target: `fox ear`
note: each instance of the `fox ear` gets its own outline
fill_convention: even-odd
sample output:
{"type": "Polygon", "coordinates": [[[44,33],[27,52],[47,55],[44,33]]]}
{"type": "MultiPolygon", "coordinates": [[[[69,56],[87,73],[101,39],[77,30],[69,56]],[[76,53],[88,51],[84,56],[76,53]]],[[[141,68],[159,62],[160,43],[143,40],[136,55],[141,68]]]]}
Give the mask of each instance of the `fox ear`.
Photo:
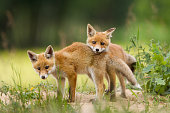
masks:
{"type": "Polygon", "coordinates": [[[107,33],[107,38],[111,38],[112,37],[112,33],[117,29],[115,28],[111,28],[105,31],[106,35],[107,33]]]}
{"type": "Polygon", "coordinates": [[[94,36],[96,34],[96,30],[89,24],[87,26],[87,36],[90,37],[94,36]]]}
{"type": "Polygon", "coordinates": [[[37,54],[33,52],[28,50],[27,52],[29,57],[31,61],[32,62],[36,62],[37,60],[37,54]]]}
{"type": "Polygon", "coordinates": [[[48,59],[52,57],[54,54],[54,53],[53,49],[51,45],[49,45],[46,49],[45,53],[45,57],[48,59]]]}

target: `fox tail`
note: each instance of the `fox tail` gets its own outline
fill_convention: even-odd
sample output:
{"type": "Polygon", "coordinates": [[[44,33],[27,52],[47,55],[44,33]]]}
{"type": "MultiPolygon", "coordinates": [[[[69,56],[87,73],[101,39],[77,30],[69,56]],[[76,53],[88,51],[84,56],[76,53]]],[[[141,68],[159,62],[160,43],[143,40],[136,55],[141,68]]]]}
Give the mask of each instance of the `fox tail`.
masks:
{"type": "Polygon", "coordinates": [[[125,53],[126,62],[129,67],[133,73],[134,73],[134,72],[136,68],[136,62],[137,62],[135,57],[129,54],[125,53]]]}
{"type": "Polygon", "coordinates": [[[108,61],[110,62],[106,64],[108,64],[116,69],[116,71],[117,71],[121,72],[123,76],[125,76],[130,83],[136,87],[140,89],[141,89],[140,85],[138,84],[136,79],[134,75],[129,67],[122,59],[118,58],[114,58],[116,57],[112,58],[112,59],[108,61]]]}

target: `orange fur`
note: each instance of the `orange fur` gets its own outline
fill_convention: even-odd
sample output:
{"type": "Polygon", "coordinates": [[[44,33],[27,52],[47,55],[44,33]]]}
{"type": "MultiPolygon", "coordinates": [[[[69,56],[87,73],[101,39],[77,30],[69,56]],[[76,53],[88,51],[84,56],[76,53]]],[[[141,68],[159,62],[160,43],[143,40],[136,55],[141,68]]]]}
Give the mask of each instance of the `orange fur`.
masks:
{"type": "MultiPolygon", "coordinates": [[[[70,92],[69,97],[70,101],[75,101],[75,90],[76,86],[77,74],[86,73],[86,74],[90,73],[95,75],[96,87],[96,93],[97,99],[101,99],[103,95],[103,86],[101,86],[101,84],[103,85],[103,75],[105,74],[106,66],[107,53],[103,53],[99,55],[95,55],[91,50],[86,44],[80,43],[76,42],[78,43],[73,43],[73,44],[57,52],[56,51],[53,58],[52,56],[49,60],[45,57],[45,53],[39,54],[40,55],[35,54],[37,57],[36,61],[32,61],[32,59],[30,58],[34,67],[37,72],[36,67],[41,65],[42,69],[43,70],[39,71],[38,70],[39,74],[45,71],[47,75],[48,71],[43,67],[48,64],[45,63],[52,61],[54,62],[57,69],[58,70],[59,70],[60,74],[59,76],[55,70],[53,73],[51,73],[57,80],[59,80],[62,78],[67,77],[69,82],[70,89],[69,94],[70,92]]],[[[58,83],[59,90],[62,89],[64,89],[64,86],[60,84],[65,84],[63,83],[59,84],[58,83]]],[[[49,69],[53,67],[50,65],[48,66],[50,66],[49,69]]],[[[50,46],[47,49],[52,47],[50,46]]],[[[29,52],[28,50],[28,54],[30,54],[29,52]]],[[[59,91],[57,92],[61,92],[63,91],[59,91]]]]}
{"type": "MultiPolygon", "coordinates": [[[[116,44],[114,44],[110,43],[110,38],[112,33],[115,29],[116,28],[112,28],[104,32],[96,32],[96,31],[89,23],[87,26],[87,37],[88,35],[87,41],[87,45],[91,48],[93,52],[97,54],[101,54],[103,52],[107,52],[109,55],[110,59],[114,59],[114,62],[117,62],[118,65],[114,67],[117,67],[117,69],[113,69],[113,66],[109,66],[109,63],[107,63],[107,74],[106,72],[105,76],[108,82],[108,90],[113,93],[112,97],[115,97],[116,93],[116,75],[115,75],[116,73],[118,77],[121,85],[122,90],[121,95],[122,97],[126,97],[125,88],[126,90],[124,77],[123,75],[120,71],[127,68],[128,67],[124,64],[120,65],[123,67],[119,67],[119,64],[122,62],[124,62],[130,66],[132,65],[132,63],[136,62],[135,58],[134,58],[130,55],[126,53],[125,52],[122,48],[122,47],[116,44]],[[118,61],[121,60],[120,62],[118,61]],[[123,69],[120,69],[121,68],[123,69]]],[[[135,78],[131,76],[131,79],[135,78]]],[[[133,83],[135,81],[134,79],[133,83]]],[[[132,74],[131,72],[130,74],[132,74]]]]}
{"type": "MultiPolygon", "coordinates": [[[[90,47],[85,44],[77,42],[61,50],[54,53],[52,46],[48,46],[45,52],[40,54],[37,54],[33,52],[29,51],[28,52],[29,57],[36,72],[38,72],[40,76],[43,80],[47,78],[49,74],[52,74],[56,79],[58,83],[58,96],[63,95],[64,95],[65,77],[69,78],[68,79],[69,85],[69,100],[72,102],[76,101],[75,100],[75,93],[77,77],[77,74],[85,74],[83,73],[90,75],[93,80],[95,84],[96,92],[96,96],[98,100],[102,99],[103,93],[103,78],[106,73],[106,69],[109,74],[109,78],[111,82],[110,89],[111,93],[113,89],[115,93],[115,75],[111,75],[113,74],[117,71],[122,73],[129,81],[135,85],[137,83],[135,78],[134,78],[133,74],[127,65],[128,64],[125,64],[123,60],[114,55],[110,52],[107,52],[107,49],[105,49],[110,42],[110,36],[114,29],[110,29],[103,33],[96,33],[100,35],[96,35],[96,40],[101,41],[103,41],[104,45],[102,44],[104,49],[101,49],[102,53],[94,52],[90,47]],[[101,34],[103,38],[99,39],[101,34]]],[[[114,93],[111,95],[111,99],[115,97],[114,93]]],[[[88,35],[92,36],[96,32],[93,32],[88,35]]]]}

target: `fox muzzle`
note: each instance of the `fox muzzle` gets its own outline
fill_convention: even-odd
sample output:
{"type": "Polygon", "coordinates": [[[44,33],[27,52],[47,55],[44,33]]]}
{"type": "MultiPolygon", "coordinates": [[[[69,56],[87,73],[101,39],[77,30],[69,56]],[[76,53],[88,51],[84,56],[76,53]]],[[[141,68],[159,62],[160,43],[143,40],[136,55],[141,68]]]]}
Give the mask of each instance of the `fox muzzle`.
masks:
{"type": "Polygon", "coordinates": [[[40,75],[41,80],[42,79],[45,79],[49,76],[46,74],[44,75],[40,75]]]}

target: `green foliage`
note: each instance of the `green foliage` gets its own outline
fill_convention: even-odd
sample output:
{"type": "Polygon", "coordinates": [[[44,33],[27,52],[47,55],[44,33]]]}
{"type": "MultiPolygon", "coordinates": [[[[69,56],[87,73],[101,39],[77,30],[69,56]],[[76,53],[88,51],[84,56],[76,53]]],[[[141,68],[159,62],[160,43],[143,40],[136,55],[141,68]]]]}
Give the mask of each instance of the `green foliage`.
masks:
{"type": "Polygon", "coordinates": [[[25,112],[23,113],[35,112],[46,113],[50,112],[63,113],[69,112],[74,113],[76,109],[73,109],[73,107],[67,103],[67,101],[61,98],[56,98],[57,96],[57,87],[47,82],[41,82],[41,83],[37,85],[33,85],[28,87],[23,87],[20,74],[12,65],[13,75],[12,77],[14,85],[10,85],[5,83],[6,82],[2,82],[2,86],[0,89],[0,93],[2,97],[2,94],[6,96],[10,100],[2,101],[0,98],[0,112],[3,113],[20,113],[25,112]]]}
{"type": "MultiPolygon", "coordinates": [[[[33,113],[37,112],[42,113],[47,113],[52,112],[61,113],[72,112],[72,113],[80,111],[81,105],[78,103],[74,103],[77,105],[69,104],[67,101],[60,98],[56,99],[56,95],[57,89],[56,85],[49,84],[48,82],[42,82],[37,85],[30,85],[26,87],[24,85],[24,81],[23,77],[27,77],[26,72],[32,70],[31,64],[27,66],[27,63],[25,59],[21,60],[21,58],[25,58],[22,53],[17,58],[15,52],[15,58],[19,59],[15,64],[26,62],[24,66],[20,69],[24,74],[17,70],[12,66],[13,77],[12,75],[13,84],[7,84],[4,82],[2,82],[2,87],[0,87],[0,95],[4,94],[9,97],[10,103],[6,103],[0,99],[0,113],[22,113],[20,112],[28,113],[26,112],[33,113]],[[53,93],[53,95],[50,94],[53,93]]],[[[144,91],[151,93],[160,94],[153,97],[154,104],[158,104],[161,102],[169,102],[169,96],[167,95],[165,99],[159,95],[164,95],[169,94],[170,90],[169,89],[170,83],[169,85],[170,69],[170,54],[169,49],[161,45],[152,41],[146,47],[139,44],[139,28],[138,30],[137,37],[131,38],[132,45],[127,48],[129,52],[132,50],[137,50],[136,54],[137,62],[136,68],[137,66],[136,74],[139,82],[143,84],[144,91]]],[[[94,93],[95,91],[93,84],[88,78],[84,78],[78,79],[77,91],[80,92],[85,92],[85,91],[94,93]]],[[[117,108],[113,109],[109,104],[103,107],[103,103],[101,104],[94,104],[95,111],[99,113],[103,113],[120,112],[117,108]]],[[[146,92],[141,92],[143,93],[144,101],[140,102],[145,104],[145,112],[150,112],[150,107],[149,98],[146,92]]],[[[124,112],[131,112],[130,110],[131,104],[129,100],[127,106],[123,103],[123,107],[122,108],[124,112]]],[[[139,98],[137,94],[130,89],[133,95],[137,98],[139,98]]],[[[4,64],[1,65],[3,73],[3,68],[4,66],[8,70],[10,69],[4,64]]],[[[27,80],[31,78],[32,81],[33,76],[29,76],[27,80]]],[[[28,75],[34,75],[34,73],[28,73],[28,75]]],[[[7,59],[11,58],[10,54],[7,59]]],[[[8,81],[10,79],[5,79],[8,81]]],[[[14,56],[13,59],[14,61],[14,56]]]]}
{"type": "Polygon", "coordinates": [[[147,92],[154,93],[161,95],[165,95],[170,94],[170,52],[164,49],[169,49],[160,45],[162,44],[158,43],[160,42],[157,43],[152,40],[151,41],[149,44],[147,44],[146,48],[138,44],[139,37],[139,33],[138,36],[131,39],[132,45],[127,49],[129,50],[133,48],[138,51],[137,52],[136,59],[137,57],[137,66],[136,64],[137,69],[136,73],[137,77],[143,81],[143,84],[144,88],[147,92]]]}
{"type": "Polygon", "coordinates": [[[43,113],[51,112],[62,113],[68,112],[75,113],[75,109],[70,105],[68,104],[66,100],[62,100],[61,98],[56,99],[56,97],[55,93],[57,92],[56,87],[51,84],[50,84],[47,82],[43,82],[37,85],[26,87],[28,88],[23,88],[24,87],[18,86],[13,86],[6,84],[3,81],[3,85],[0,89],[1,95],[4,94],[7,96],[9,96],[10,102],[11,103],[5,103],[2,101],[0,101],[0,106],[1,104],[0,111],[2,113],[6,113],[6,112],[10,113],[17,112],[17,113],[24,112],[38,112],[36,111],[43,113]],[[50,92],[54,92],[54,95],[51,95],[50,92]],[[22,89],[21,91],[21,87],[22,89]],[[43,93],[44,92],[46,93],[43,93]]]}

